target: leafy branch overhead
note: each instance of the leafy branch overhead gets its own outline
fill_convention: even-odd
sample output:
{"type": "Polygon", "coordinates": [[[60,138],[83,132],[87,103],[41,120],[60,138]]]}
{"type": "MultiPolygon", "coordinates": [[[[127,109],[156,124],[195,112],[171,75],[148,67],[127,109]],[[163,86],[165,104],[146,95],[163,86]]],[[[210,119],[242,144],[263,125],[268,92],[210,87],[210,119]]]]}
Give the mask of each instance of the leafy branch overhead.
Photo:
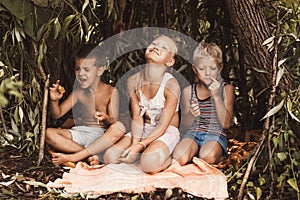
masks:
{"type": "MultiPolygon", "coordinates": [[[[236,139],[243,141],[249,132],[258,130],[265,135],[256,156],[252,155],[253,161],[249,172],[246,170],[251,158],[237,169],[233,166],[225,170],[228,180],[230,196],[237,197],[240,189],[248,198],[265,199],[273,196],[282,197],[287,190],[296,199],[300,199],[299,180],[300,155],[299,151],[300,115],[299,92],[300,42],[299,38],[300,2],[296,0],[279,1],[215,0],[185,0],[181,1],[169,0],[156,1],[152,0],[104,0],[100,1],[92,0],[0,0],[0,33],[1,37],[0,58],[0,146],[12,146],[27,155],[33,155],[38,151],[42,126],[45,81],[50,74],[50,85],[58,79],[66,90],[64,98],[72,91],[74,83],[74,62],[71,54],[79,44],[87,42],[100,43],[127,30],[144,27],[159,27],[177,31],[198,42],[204,41],[217,43],[223,51],[224,70],[223,77],[235,86],[234,123],[231,130],[239,130],[236,139]],[[249,178],[242,175],[249,173],[249,178]]],[[[124,37],[120,37],[106,49],[107,54],[117,59],[108,60],[104,80],[113,85],[127,72],[144,63],[143,48],[149,41],[126,41],[124,37]],[[118,52],[123,52],[140,43],[141,48],[117,57],[118,52]]],[[[191,55],[187,52],[180,52],[184,57],[178,56],[174,67],[189,81],[194,80],[191,64],[187,60],[191,55]]],[[[60,126],[71,113],[56,121],[47,115],[46,126],[60,126]]],[[[176,38],[178,44],[192,51],[193,47],[187,44],[184,38],[176,38]]]]}

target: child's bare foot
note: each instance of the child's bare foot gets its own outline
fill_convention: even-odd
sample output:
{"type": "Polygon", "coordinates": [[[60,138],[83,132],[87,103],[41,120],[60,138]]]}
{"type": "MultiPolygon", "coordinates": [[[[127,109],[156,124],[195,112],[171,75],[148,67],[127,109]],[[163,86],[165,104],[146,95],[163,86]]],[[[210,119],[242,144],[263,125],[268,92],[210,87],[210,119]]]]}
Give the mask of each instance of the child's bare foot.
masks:
{"type": "Polygon", "coordinates": [[[52,153],[52,163],[57,166],[66,162],[72,161],[72,158],[71,160],[70,155],[61,153],[52,153]]]}
{"type": "Polygon", "coordinates": [[[100,161],[98,156],[96,155],[92,155],[94,156],[90,156],[88,159],[89,162],[91,166],[98,165],[100,164],[100,161]]]}

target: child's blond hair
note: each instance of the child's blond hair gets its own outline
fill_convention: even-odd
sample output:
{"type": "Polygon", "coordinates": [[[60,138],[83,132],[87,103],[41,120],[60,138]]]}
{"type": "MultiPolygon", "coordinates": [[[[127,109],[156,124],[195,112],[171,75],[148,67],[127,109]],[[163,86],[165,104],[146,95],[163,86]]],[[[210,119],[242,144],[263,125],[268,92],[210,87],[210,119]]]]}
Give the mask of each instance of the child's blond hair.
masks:
{"type": "Polygon", "coordinates": [[[214,43],[207,43],[203,42],[198,45],[198,47],[194,50],[193,57],[193,61],[196,66],[199,64],[199,59],[207,57],[211,57],[215,59],[217,66],[220,67],[222,66],[222,52],[218,45],[217,45],[214,43]]]}

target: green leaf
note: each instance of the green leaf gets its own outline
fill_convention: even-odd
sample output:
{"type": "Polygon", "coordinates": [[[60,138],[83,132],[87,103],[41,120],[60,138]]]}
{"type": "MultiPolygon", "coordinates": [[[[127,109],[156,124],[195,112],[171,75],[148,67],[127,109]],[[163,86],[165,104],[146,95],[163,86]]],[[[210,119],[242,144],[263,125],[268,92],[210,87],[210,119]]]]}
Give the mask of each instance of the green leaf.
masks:
{"type": "Polygon", "coordinates": [[[34,2],[33,3],[37,6],[42,7],[47,7],[48,5],[48,0],[30,0],[34,2]]]}
{"type": "Polygon", "coordinates": [[[280,67],[287,59],[286,58],[284,59],[279,61],[278,63],[278,67],[280,67]]]}
{"type": "Polygon", "coordinates": [[[277,73],[276,82],[275,86],[278,86],[278,84],[284,73],[284,68],[280,68],[277,73]]]}
{"type": "Polygon", "coordinates": [[[267,71],[263,69],[259,69],[255,67],[251,68],[260,73],[269,73],[267,71]]]}
{"type": "Polygon", "coordinates": [[[31,185],[35,187],[39,186],[43,187],[47,187],[44,183],[36,181],[22,181],[25,183],[29,185],[31,185]]]}
{"type": "Polygon", "coordinates": [[[14,133],[18,133],[18,128],[14,120],[12,118],[11,121],[11,127],[14,133]]]}
{"type": "Polygon", "coordinates": [[[19,111],[20,123],[24,123],[23,122],[24,113],[23,110],[21,106],[19,106],[19,111]]]}
{"type": "Polygon", "coordinates": [[[262,194],[262,189],[261,191],[260,187],[256,187],[255,190],[256,188],[256,196],[257,198],[255,199],[259,200],[261,198],[262,194]]]}
{"type": "Polygon", "coordinates": [[[248,195],[250,199],[255,200],[255,199],[254,195],[249,192],[247,192],[248,195]]]}
{"type": "Polygon", "coordinates": [[[263,45],[265,45],[271,43],[273,41],[274,43],[274,40],[275,36],[272,36],[268,38],[263,42],[262,46],[263,45]]]}
{"type": "Polygon", "coordinates": [[[278,146],[279,140],[277,137],[273,137],[275,138],[272,138],[273,143],[275,148],[278,146]]]}
{"type": "Polygon", "coordinates": [[[4,188],[1,189],[2,194],[13,196],[13,192],[9,190],[7,190],[4,188]]]}
{"type": "Polygon", "coordinates": [[[261,120],[262,120],[275,114],[281,109],[284,104],[284,100],[285,102],[284,98],[280,103],[269,111],[261,120]]]}
{"type": "Polygon", "coordinates": [[[12,180],[5,182],[1,181],[3,182],[0,182],[0,185],[8,186],[15,182],[16,179],[12,180]]]}
{"type": "Polygon", "coordinates": [[[54,22],[54,40],[57,38],[61,30],[61,26],[58,20],[58,18],[56,18],[54,22]]]}
{"type": "Polygon", "coordinates": [[[287,101],[287,106],[288,112],[291,117],[298,122],[300,122],[300,121],[292,112],[292,103],[289,97],[287,101]]]}
{"type": "Polygon", "coordinates": [[[8,100],[7,99],[4,95],[0,93],[0,106],[4,108],[4,106],[5,108],[8,103],[8,100]]]}
{"type": "Polygon", "coordinates": [[[69,15],[69,16],[65,18],[63,25],[62,31],[62,35],[65,36],[67,35],[67,31],[71,22],[76,15],[69,15]]]}
{"type": "Polygon", "coordinates": [[[277,153],[277,157],[278,157],[280,161],[284,161],[287,157],[285,153],[281,152],[279,153],[277,153]]]}
{"type": "Polygon", "coordinates": [[[89,4],[89,0],[85,0],[85,1],[82,7],[82,14],[86,8],[89,4]]]}
{"type": "Polygon", "coordinates": [[[28,3],[28,1],[24,0],[2,0],[2,2],[1,2],[10,13],[16,17],[21,20],[23,20],[25,19],[24,6],[25,3],[28,3]]]}
{"type": "Polygon", "coordinates": [[[287,180],[288,184],[294,189],[298,192],[299,192],[299,190],[296,179],[295,178],[291,178],[287,180]]]}

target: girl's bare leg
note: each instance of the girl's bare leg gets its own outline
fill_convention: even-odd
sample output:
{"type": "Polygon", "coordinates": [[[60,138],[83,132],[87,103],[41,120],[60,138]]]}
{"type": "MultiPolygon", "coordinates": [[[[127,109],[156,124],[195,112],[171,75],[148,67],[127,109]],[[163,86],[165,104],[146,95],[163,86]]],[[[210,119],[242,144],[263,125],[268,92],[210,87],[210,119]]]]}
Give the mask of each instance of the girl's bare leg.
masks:
{"type": "Polygon", "coordinates": [[[142,154],[141,157],[140,164],[143,171],[147,173],[155,173],[161,171],[165,169],[171,164],[171,160],[170,153],[169,149],[165,143],[161,141],[155,141],[150,144],[142,154]]]}

